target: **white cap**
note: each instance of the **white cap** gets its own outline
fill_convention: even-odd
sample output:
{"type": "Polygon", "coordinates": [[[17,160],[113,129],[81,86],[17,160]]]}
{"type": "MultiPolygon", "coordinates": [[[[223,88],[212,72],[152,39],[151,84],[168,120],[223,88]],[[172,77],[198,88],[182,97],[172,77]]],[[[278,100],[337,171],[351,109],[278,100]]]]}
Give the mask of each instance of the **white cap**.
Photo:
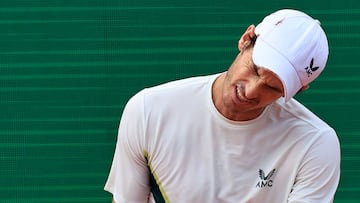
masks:
{"type": "Polygon", "coordinates": [[[253,60],[255,65],[268,69],[277,75],[282,82],[285,93],[285,101],[290,100],[302,87],[307,85],[320,75],[326,64],[329,52],[327,38],[325,33],[321,27],[319,21],[312,18],[306,14],[297,10],[285,9],[271,14],[265,17],[261,23],[256,26],[255,31],[257,38],[253,51],[253,60]]]}

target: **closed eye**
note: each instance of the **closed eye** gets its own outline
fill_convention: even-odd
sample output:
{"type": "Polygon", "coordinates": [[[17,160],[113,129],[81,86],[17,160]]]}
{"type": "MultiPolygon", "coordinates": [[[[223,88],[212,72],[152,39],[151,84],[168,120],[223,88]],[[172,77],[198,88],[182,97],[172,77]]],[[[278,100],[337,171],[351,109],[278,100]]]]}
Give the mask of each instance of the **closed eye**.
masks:
{"type": "Polygon", "coordinates": [[[268,88],[279,93],[282,93],[282,90],[277,87],[269,86],[271,85],[266,85],[268,88]]]}
{"type": "Polygon", "coordinates": [[[282,94],[283,94],[283,90],[282,88],[281,81],[277,79],[276,80],[277,76],[275,76],[272,72],[267,70],[268,69],[260,68],[256,68],[256,73],[260,76],[258,77],[262,77],[264,81],[264,85],[266,85],[269,89],[279,93],[282,94]]]}

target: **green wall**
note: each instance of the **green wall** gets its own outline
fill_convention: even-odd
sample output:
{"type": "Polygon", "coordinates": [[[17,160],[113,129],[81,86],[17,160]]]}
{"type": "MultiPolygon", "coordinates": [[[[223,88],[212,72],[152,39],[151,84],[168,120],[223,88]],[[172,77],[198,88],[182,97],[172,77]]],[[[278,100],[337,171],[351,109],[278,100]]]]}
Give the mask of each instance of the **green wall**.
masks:
{"type": "Polygon", "coordinates": [[[319,18],[328,34],[330,49],[330,56],[327,68],[319,79],[311,85],[310,90],[296,97],[337,130],[342,148],[342,176],[335,203],[354,203],[360,201],[360,126],[359,122],[360,86],[359,82],[360,22],[360,2],[353,0],[334,1],[296,0],[270,1],[212,0],[82,0],[28,0],[1,0],[0,5],[0,202],[13,203],[31,202],[35,203],[72,202],[111,202],[111,196],[102,189],[109,171],[116,140],[117,127],[125,102],[140,89],[174,79],[225,71],[237,54],[237,41],[248,25],[259,23],[263,16],[279,8],[291,7],[303,10],[319,18]]]}

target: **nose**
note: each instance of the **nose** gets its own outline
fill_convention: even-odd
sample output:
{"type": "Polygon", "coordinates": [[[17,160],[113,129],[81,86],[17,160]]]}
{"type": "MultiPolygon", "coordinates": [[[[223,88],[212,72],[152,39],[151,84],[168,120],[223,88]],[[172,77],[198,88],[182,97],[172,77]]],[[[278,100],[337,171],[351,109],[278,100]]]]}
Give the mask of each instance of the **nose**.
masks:
{"type": "Polygon", "coordinates": [[[257,80],[250,80],[252,81],[248,81],[248,82],[245,86],[245,92],[244,96],[248,99],[250,100],[254,99],[258,97],[260,93],[261,85],[259,81],[257,80]]]}

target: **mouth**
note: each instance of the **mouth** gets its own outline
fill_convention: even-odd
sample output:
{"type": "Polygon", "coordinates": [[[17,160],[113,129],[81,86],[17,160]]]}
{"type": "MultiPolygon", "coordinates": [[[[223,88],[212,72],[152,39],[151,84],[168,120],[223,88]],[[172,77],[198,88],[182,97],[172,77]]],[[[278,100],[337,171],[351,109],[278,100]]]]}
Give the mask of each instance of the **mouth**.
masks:
{"type": "Polygon", "coordinates": [[[253,102],[245,97],[243,87],[239,84],[237,84],[235,90],[236,96],[238,103],[244,103],[248,104],[253,102]]]}

